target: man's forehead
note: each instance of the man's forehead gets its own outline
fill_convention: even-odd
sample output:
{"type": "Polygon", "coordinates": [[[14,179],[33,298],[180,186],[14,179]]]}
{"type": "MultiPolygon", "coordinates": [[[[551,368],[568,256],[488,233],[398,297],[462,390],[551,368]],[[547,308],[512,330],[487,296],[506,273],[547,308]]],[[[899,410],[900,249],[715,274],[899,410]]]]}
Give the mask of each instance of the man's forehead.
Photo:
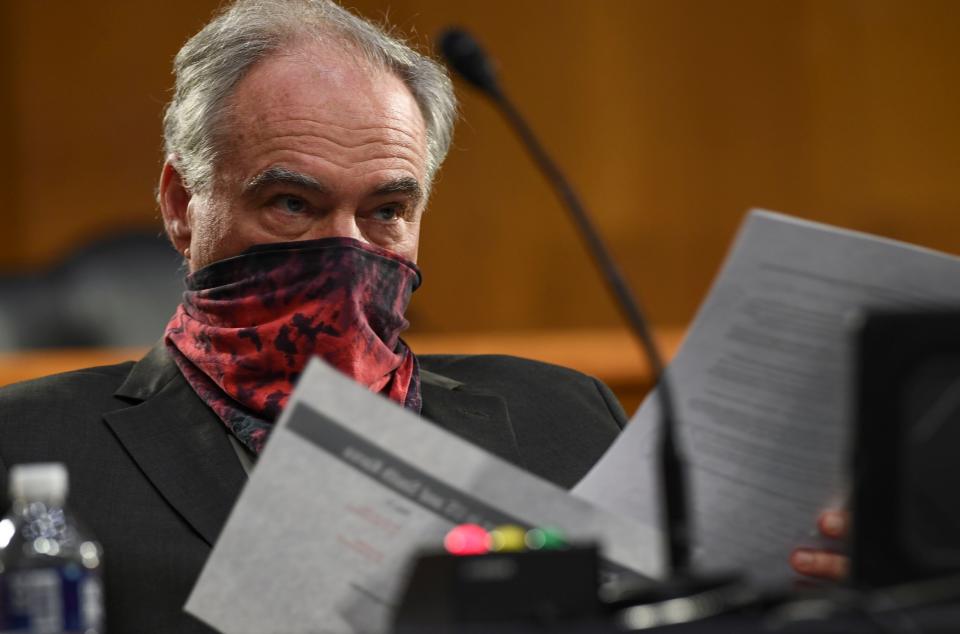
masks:
{"type": "Polygon", "coordinates": [[[307,137],[312,134],[324,134],[335,137],[351,137],[349,143],[355,146],[367,143],[383,142],[414,147],[425,143],[425,129],[408,109],[382,107],[375,109],[352,103],[347,104],[326,100],[307,101],[297,104],[289,102],[281,107],[272,107],[267,103],[258,103],[254,100],[248,107],[232,110],[231,122],[234,128],[229,131],[237,137],[256,139],[279,137],[307,137]]]}
{"type": "Polygon", "coordinates": [[[331,58],[319,57],[323,62],[314,64],[311,56],[281,54],[269,57],[255,66],[238,84],[227,103],[227,123],[233,123],[231,134],[247,137],[310,134],[312,127],[325,125],[341,131],[331,130],[334,135],[354,137],[350,144],[373,143],[379,139],[410,146],[413,150],[426,145],[426,127],[418,105],[403,81],[392,73],[347,61],[339,53],[331,58]]]}
{"type": "MultiPolygon", "coordinates": [[[[424,189],[427,156],[426,127],[418,105],[406,85],[393,74],[350,59],[339,50],[328,56],[320,53],[285,53],[274,55],[257,64],[238,84],[229,100],[221,135],[223,167],[247,183],[263,174],[275,165],[314,178],[318,160],[342,166],[368,166],[379,171],[405,172],[421,182],[420,189],[424,189]]],[[[394,181],[404,174],[391,174],[383,181],[394,181]]],[[[273,172],[268,180],[275,181],[279,172],[273,172]]]]}

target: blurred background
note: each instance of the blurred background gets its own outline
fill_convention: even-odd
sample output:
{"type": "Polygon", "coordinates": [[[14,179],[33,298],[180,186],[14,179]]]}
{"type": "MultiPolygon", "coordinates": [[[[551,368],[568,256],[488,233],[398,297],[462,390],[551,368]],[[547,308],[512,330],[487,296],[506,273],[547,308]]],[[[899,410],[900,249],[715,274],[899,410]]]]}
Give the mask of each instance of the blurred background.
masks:
{"type": "MultiPolygon", "coordinates": [[[[387,20],[413,43],[427,49],[440,28],[454,23],[472,30],[499,62],[501,81],[574,181],[671,351],[691,318],[747,209],[759,206],[958,253],[960,242],[960,2],[952,0],[646,0],[542,1],[347,0],[346,5],[377,21],[387,20]]],[[[170,63],[181,44],[205,23],[220,2],[209,0],[0,1],[0,188],[4,226],[0,234],[0,347],[9,351],[0,361],[0,383],[23,376],[25,348],[50,347],[74,364],[92,358],[63,355],[81,345],[127,357],[159,337],[179,293],[179,260],[163,242],[153,193],[161,162],[161,114],[171,86],[170,63]]],[[[608,380],[629,403],[644,367],[562,209],[491,106],[459,81],[462,119],[424,224],[420,260],[425,279],[410,308],[411,340],[427,351],[517,353],[570,364],[608,380]]],[[[48,353],[39,369],[55,368],[48,353]]]]}

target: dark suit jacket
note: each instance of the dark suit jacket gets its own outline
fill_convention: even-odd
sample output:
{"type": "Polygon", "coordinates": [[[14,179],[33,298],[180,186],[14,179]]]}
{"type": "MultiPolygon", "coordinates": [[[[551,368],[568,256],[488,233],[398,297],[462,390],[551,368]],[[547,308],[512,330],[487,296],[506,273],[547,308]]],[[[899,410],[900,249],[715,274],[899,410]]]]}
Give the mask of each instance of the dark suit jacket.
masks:
{"type": "MultiPolygon", "coordinates": [[[[66,463],[70,477],[69,504],[104,546],[108,632],[208,632],[206,627],[181,609],[247,477],[222,424],[190,388],[161,344],[140,361],[87,369],[0,388],[0,491],[7,492],[6,469],[16,463],[55,461],[66,463]]],[[[515,358],[499,356],[420,356],[423,373],[423,417],[565,488],[575,483],[600,456],[626,421],[619,403],[602,383],[571,370],[515,358]]]]}

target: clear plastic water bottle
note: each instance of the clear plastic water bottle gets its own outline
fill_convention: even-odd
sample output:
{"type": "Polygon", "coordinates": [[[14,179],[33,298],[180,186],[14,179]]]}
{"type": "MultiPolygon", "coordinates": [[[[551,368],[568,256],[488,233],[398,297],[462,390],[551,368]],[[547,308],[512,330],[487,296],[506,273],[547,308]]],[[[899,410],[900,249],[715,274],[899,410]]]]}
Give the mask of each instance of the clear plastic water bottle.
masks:
{"type": "Polygon", "coordinates": [[[10,471],[10,496],[13,501],[12,510],[0,522],[0,633],[27,632],[32,634],[63,633],[99,634],[103,632],[102,549],[65,506],[68,483],[67,471],[61,463],[16,465],[10,471]]]}

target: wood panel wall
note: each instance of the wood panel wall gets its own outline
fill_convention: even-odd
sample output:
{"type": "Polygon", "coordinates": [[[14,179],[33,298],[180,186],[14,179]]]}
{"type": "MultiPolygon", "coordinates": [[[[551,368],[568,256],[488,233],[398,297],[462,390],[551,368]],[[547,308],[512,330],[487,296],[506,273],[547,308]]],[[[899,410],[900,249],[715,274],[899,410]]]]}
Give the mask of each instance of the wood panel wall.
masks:
{"type": "MultiPolygon", "coordinates": [[[[692,316],[746,208],[764,206],[960,253],[960,2],[949,0],[657,0],[539,1],[349,0],[363,15],[388,19],[422,45],[442,26],[453,22],[473,29],[500,62],[502,81],[572,177],[658,323],[683,324],[692,316]]],[[[169,64],[181,42],[201,25],[217,3],[213,0],[109,1],[32,0],[0,3],[0,75],[4,89],[0,112],[2,219],[0,264],[8,270],[48,263],[95,234],[130,227],[159,227],[152,194],[160,162],[160,116],[170,86],[169,64]]],[[[617,324],[617,318],[559,205],[498,117],[484,101],[460,84],[463,118],[425,223],[421,260],[426,280],[411,309],[415,329],[426,332],[593,327],[617,324]]]]}

